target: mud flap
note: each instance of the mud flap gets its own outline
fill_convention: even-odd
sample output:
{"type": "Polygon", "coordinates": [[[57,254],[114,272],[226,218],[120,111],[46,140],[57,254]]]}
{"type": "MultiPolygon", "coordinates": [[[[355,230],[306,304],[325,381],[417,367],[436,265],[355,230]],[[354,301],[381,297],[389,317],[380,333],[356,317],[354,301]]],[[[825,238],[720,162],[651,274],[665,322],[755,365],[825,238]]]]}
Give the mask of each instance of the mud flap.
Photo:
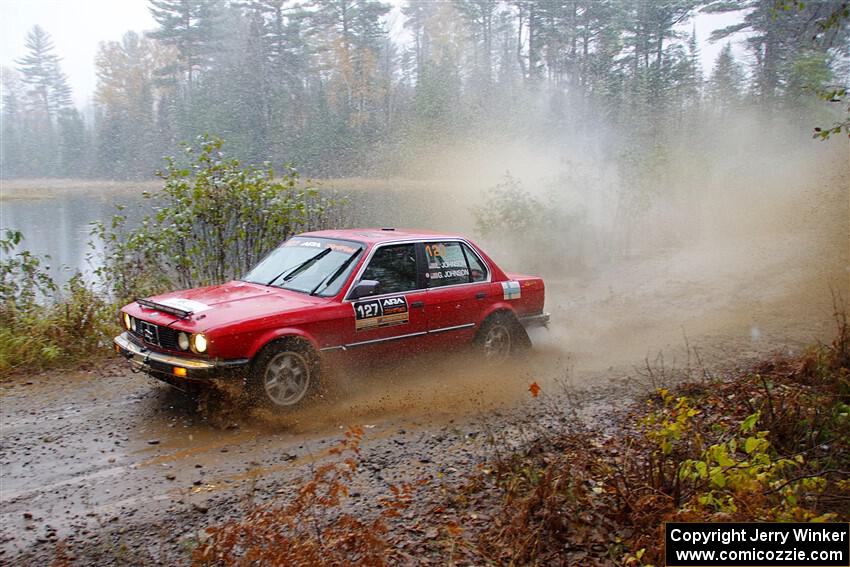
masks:
{"type": "Polygon", "coordinates": [[[525,352],[531,349],[532,343],[530,338],[524,326],[515,318],[513,319],[512,338],[514,341],[516,352],[525,352]]]}

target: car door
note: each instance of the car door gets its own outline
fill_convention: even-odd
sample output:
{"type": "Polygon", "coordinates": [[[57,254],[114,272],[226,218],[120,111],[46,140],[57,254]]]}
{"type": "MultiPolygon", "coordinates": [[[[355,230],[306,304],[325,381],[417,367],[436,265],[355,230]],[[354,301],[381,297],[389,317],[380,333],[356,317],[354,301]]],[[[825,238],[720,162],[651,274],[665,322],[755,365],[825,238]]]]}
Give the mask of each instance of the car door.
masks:
{"type": "Polygon", "coordinates": [[[427,242],[423,244],[424,273],[427,291],[425,298],[425,310],[431,342],[445,346],[465,343],[471,341],[475,334],[490,294],[490,274],[485,264],[471,248],[461,241],[453,240],[427,242]]]}
{"type": "Polygon", "coordinates": [[[427,332],[424,304],[424,292],[415,243],[390,243],[377,246],[367,261],[364,268],[353,283],[345,300],[352,307],[346,316],[345,343],[346,348],[362,350],[372,353],[396,351],[400,348],[418,349],[418,342],[427,332]],[[358,298],[351,297],[351,293],[358,283],[367,280],[380,281],[380,286],[374,295],[358,298]]]}

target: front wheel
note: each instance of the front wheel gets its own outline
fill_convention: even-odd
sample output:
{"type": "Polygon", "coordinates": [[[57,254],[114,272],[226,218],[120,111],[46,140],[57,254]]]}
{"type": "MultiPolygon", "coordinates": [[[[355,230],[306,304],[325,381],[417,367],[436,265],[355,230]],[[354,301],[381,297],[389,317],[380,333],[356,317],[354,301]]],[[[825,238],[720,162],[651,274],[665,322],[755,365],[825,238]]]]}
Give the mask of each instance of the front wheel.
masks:
{"type": "Polygon", "coordinates": [[[260,354],[254,364],[248,380],[248,393],[251,401],[256,404],[274,410],[283,410],[292,409],[304,404],[316,388],[318,368],[314,354],[310,348],[293,342],[283,342],[268,346],[260,354]]]}

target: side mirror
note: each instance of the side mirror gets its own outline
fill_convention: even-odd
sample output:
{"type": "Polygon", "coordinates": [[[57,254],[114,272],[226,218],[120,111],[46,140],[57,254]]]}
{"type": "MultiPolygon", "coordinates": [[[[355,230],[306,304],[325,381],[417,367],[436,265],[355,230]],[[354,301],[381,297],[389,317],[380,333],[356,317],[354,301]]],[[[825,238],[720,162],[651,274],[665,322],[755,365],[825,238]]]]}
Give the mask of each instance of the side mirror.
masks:
{"type": "Polygon", "coordinates": [[[350,295],[351,299],[358,299],[378,294],[380,287],[380,282],[375,280],[362,280],[356,284],[350,295]]]}

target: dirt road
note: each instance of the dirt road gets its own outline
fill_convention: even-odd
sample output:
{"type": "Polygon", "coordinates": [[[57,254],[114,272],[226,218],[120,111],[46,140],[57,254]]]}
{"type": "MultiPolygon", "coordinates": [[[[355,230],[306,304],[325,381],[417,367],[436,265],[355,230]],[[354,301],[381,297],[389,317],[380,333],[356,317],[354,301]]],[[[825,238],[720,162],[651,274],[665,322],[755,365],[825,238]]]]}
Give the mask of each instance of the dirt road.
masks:
{"type": "MultiPolygon", "coordinates": [[[[278,418],[243,415],[214,423],[204,418],[191,399],[148,378],[130,373],[123,365],[109,364],[103,369],[67,374],[49,374],[3,386],[2,507],[0,514],[0,559],[15,563],[22,558],[49,558],[57,540],[66,538],[83,546],[88,561],[101,555],[114,558],[124,546],[128,562],[173,561],[181,552],[180,544],[209,519],[235,514],[249,498],[264,500],[326,456],[326,452],[351,424],[365,427],[366,437],[363,458],[364,499],[382,493],[391,482],[428,477],[452,480],[486,452],[479,416],[522,396],[529,385],[520,378],[489,385],[486,393],[474,377],[436,391],[427,377],[403,378],[396,370],[376,369],[363,379],[347,383],[344,400],[322,402],[314,409],[278,418]]],[[[463,358],[429,364],[434,373],[449,376],[463,358]]],[[[411,364],[404,374],[421,374],[411,364]]]]}

